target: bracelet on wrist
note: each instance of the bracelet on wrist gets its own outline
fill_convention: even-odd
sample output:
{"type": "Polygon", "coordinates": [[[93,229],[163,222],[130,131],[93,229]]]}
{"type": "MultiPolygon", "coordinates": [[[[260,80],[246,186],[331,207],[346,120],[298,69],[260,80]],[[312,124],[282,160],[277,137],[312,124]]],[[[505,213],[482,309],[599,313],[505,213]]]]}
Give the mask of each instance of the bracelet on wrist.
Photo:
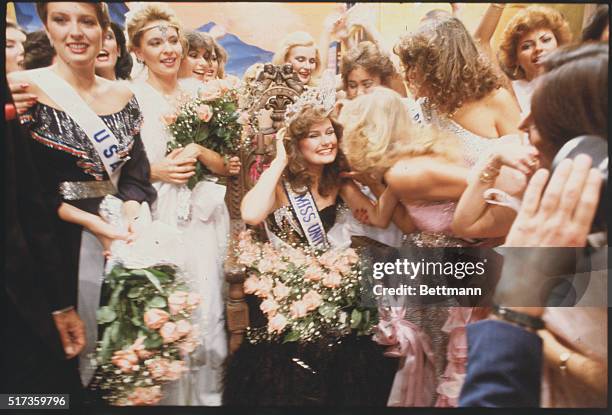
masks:
{"type": "Polygon", "coordinates": [[[494,305],[493,310],[493,314],[501,319],[506,321],[510,323],[518,325],[528,330],[538,331],[544,328],[544,323],[542,319],[538,317],[534,317],[527,314],[512,310],[508,308],[501,306],[494,305]]]}

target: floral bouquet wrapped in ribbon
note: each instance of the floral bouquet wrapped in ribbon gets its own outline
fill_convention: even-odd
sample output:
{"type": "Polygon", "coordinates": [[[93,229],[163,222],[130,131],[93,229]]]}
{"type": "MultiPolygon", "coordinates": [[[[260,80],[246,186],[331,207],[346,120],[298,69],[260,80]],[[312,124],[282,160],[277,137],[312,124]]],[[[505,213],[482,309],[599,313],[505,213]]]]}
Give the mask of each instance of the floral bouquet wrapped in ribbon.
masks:
{"type": "Polygon", "coordinates": [[[247,334],[250,342],[255,343],[266,341],[299,342],[312,342],[324,337],[342,337],[354,330],[360,335],[370,334],[379,320],[375,311],[360,306],[362,287],[362,277],[359,257],[353,249],[329,250],[323,253],[298,247],[275,248],[271,243],[262,243],[254,241],[250,230],[241,233],[237,249],[238,262],[246,267],[249,276],[244,283],[244,293],[255,295],[262,299],[260,307],[268,320],[267,326],[263,328],[249,328],[247,334]]]}
{"type": "Polygon", "coordinates": [[[139,236],[133,243],[127,244],[122,241],[116,241],[111,248],[112,254],[102,289],[103,305],[97,312],[97,319],[102,335],[96,351],[97,369],[94,380],[94,387],[102,390],[104,397],[111,405],[155,405],[162,397],[162,383],[179,379],[186,369],[184,359],[198,347],[198,327],[190,322],[191,317],[201,300],[199,295],[191,292],[181,271],[183,249],[178,231],[162,222],[151,220],[147,205],[141,211],[139,236]]]}
{"type": "MultiPolygon", "coordinates": [[[[163,117],[164,121],[174,139],[168,143],[168,151],[195,143],[214,151],[227,158],[237,154],[241,146],[242,127],[246,118],[240,111],[238,107],[238,85],[226,80],[211,80],[198,87],[198,98],[188,99],[178,106],[177,112],[163,117]]],[[[196,174],[189,183],[190,189],[202,179],[205,173],[201,165],[196,164],[196,174]]]]}

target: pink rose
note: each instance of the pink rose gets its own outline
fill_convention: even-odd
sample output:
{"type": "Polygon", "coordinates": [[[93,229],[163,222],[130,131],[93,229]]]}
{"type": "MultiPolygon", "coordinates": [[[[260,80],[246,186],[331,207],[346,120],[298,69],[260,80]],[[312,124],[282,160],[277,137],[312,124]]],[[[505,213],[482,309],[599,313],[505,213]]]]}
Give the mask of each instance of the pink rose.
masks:
{"type": "Polygon", "coordinates": [[[258,262],[257,267],[257,269],[262,273],[268,273],[273,271],[274,269],[274,263],[272,258],[263,256],[265,257],[258,262]]]}
{"type": "Polygon", "coordinates": [[[301,266],[306,265],[307,261],[306,255],[302,252],[296,249],[290,249],[287,253],[289,259],[296,267],[300,267],[301,266]]]}
{"type": "Polygon", "coordinates": [[[141,406],[146,405],[148,406],[157,404],[160,400],[162,396],[161,387],[156,385],[151,387],[136,387],[132,393],[128,396],[127,401],[132,405],[141,406]]]}
{"type": "Polygon", "coordinates": [[[168,298],[168,304],[171,315],[176,315],[185,309],[188,297],[188,293],[184,291],[173,291],[168,298]]]}
{"type": "Polygon", "coordinates": [[[259,286],[259,279],[255,274],[251,274],[244,282],[243,287],[245,294],[253,294],[258,290],[259,286]]]}
{"type": "Polygon", "coordinates": [[[163,380],[171,381],[178,380],[186,370],[186,367],[184,362],[180,360],[173,360],[168,366],[165,373],[163,380]]]}
{"type": "Polygon", "coordinates": [[[168,322],[163,325],[159,331],[159,333],[163,339],[163,343],[166,344],[171,343],[177,340],[181,337],[176,323],[168,322]]]}
{"type": "Polygon", "coordinates": [[[306,280],[315,281],[315,282],[320,280],[322,275],[323,271],[318,265],[312,264],[307,268],[305,272],[304,277],[306,280]]]}
{"type": "Polygon", "coordinates": [[[169,126],[175,123],[177,119],[178,118],[176,113],[170,113],[162,115],[162,120],[166,126],[169,126]]]}
{"type": "Polygon", "coordinates": [[[205,101],[212,101],[219,98],[221,95],[221,90],[219,84],[214,81],[207,82],[199,89],[198,94],[199,98],[205,101]]]}
{"type": "Polygon", "coordinates": [[[136,339],[136,340],[133,345],[128,348],[135,352],[140,360],[144,360],[148,359],[153,356],[154,352],[146,350],[144,343],[146,336],[141,336],[136,339]]]}
{"type": "Polygon", "coordinates": [[[151,378],[158,380],[162,380],[165,376],[167,371],[170,364],[170,360],[163,358],[157,358],[152,361],[148,362],[146,365],[147,370],[151,373],[151,378]]]}
{"type": "Polygon", "coordinates": [[[116,366],[124,373],[132,373],[134,366],[138,364],[138,355],[132,350],[129,349],[125,350],[120,350],[115,352],[111,358],[111,362],[116,366]]]}
{"type": "Polygon", "coordinates": [[[303,317],[308,313],[307,304],[303,301],[296,301],[292,303],[290,307],[290,311],[291,317],[295,319],[303,317]]]}
{"type": "Polygon", "coordinates": [[[190,322],[184,319],[183,319],[176,322],[177,329],[179,337],[180,338],[184,337],[190,333],[192,328],[192,326],[190,322]]]}
{"type": "Polygon", "coordinates": [[[199,105],[196,109],[196,113],[199,119],[205,122],[209,122],[213,115],[213,111],[209,105],[201,104],[203,105],[199,105]]]}
{"type": "Polygon", "coordinates": [[[342,279],[341,274],[335,271],[331,271],[324,276],[323,281],[323,285],[329,288],[335,288],[339,286],[340,286],[342,279]]]}
{"type": "Polygon", "coordinates": [[[263,313],[267,314],[269,318],[270,317],[274,316],[279,307],[280,307],[278,303],[272,298],[269,298],[265,300],[260,304],[260,309],[261,309],[263,313]]]}
{"type": "Polygon", "coordinates": [[[344,275],[346,275],[350,274],[352,270],[352,266],[350,264],[347,260],[343,258],[342,260],[336,262],[331,268],[331,269],[340,273],[344,275]]]}
{"type": "Polygon", "coordinates": [[[273,286],[273,281],[271,277],[266,275],[265,275],[261,277],[260,276],[258,289],[256,290],[255,295],[256,295],[262,298],[267,298],[272,290],[273,286]]]}
{"type": "Polygon", "coordinates": [[[239,263],[248,267],[252,267],[255,262],[259,259],[259,251],[256,249],[249,248],[241,251],[239,255],[238,260],[239,263]]]}
{"type": "Polygon", "coordinates": [[[244,125],[248,124],[250,117],[247,111],[242,111],[239,116],[237,120],[237,123],[241,125],[244,125]]]}
{"type": "Polygon", "coordinates": [[[357,263],[359,261],[359,257],[355,250],[351,248],[349,248],[344,251],[344,254],[349,263],[349,264],[353,265],[357,263]]]}
{"type": "Polygon", "coordinates": [[[322,303],[322,299],[321,295],[317,292],[311,289],[308,293],[303,296],[302,300],[305,304],[308,311],[312,311],[317,309],[321,304],[322,303]]]}
{"type": "Polygon", "coordinates": [[[144,322],[147,328],[155,330],[158,329],[165,323],[169,320],[170,315],[163,310],[156,308],[152,308],[145,312],[144,316],[144,322]]]}
{"type": "Polygon", "coordinates": [[[325,252],[324,254],[319,257],[319,263],[328,268],[332,268],[335,263],[340,259],[337,251],[330,250],[330,251],[325,252]]]}
{"type": "Polygon", "coordinates": [[[284,298],[289,295],[290,291],[290,289],[285,285],[281,282],[277,282],[273,290],[273,295],[279,300],[284,298]]]}
{"type": "Polygon", "coordinates": [[[179,344],[178,342],[178,347],[183,357],[193,352],[198,345],[199,341],[193,337],[192,333],[191,333],[184,339],[179,344]]]}
{"type": "Polygon", "coordinates": [[[276,314],[273,318],[269,320],[268,326],[268,330],[270,333],[275,332],[279,333],[283,331],[287,324],[287,318],[283,315],[279,313],[280,314],[276,314]]]}

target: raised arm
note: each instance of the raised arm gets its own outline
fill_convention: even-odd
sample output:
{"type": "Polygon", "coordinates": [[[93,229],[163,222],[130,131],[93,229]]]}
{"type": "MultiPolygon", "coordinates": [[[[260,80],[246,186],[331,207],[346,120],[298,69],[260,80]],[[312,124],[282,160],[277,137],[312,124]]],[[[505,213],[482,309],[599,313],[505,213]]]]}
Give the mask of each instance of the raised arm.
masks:
{"type": "Polygon", "coordinates": [[[276,200],[276,191],[284,170],[287,164],[287,157],[286,150],[284,146],[285,132],[285,128],[281,128],[276,135],[276,156],[268,168],[260,177],[256,184],[243,198],[241,204],[241,216],[244,222],[250,225],[256,225],[264,221],[268,214],[272,212],[275,206],[276,200]]]}
{"type": "Polygon", "coordinates": [[[480,45],[482,49],[488,56],[492,63],[496,63],[497,60],[493,53],[491,45],[491,40],[496,30],[505,7],[505,3],[490,3],[489,7],[486,10],[473,35],[474,40],[480,45]]]}

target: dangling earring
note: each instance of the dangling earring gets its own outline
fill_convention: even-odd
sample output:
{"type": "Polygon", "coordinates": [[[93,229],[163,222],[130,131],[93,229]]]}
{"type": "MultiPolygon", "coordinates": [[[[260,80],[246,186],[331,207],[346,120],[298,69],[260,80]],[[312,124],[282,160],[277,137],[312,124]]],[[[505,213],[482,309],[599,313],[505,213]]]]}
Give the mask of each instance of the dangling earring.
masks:
{"type": "Polygon", "coordinates": [[[518,78],[519,72],[519,65],[516,65],[514,70],[513,72],[513,76],[514,78],[518,78]]]}

